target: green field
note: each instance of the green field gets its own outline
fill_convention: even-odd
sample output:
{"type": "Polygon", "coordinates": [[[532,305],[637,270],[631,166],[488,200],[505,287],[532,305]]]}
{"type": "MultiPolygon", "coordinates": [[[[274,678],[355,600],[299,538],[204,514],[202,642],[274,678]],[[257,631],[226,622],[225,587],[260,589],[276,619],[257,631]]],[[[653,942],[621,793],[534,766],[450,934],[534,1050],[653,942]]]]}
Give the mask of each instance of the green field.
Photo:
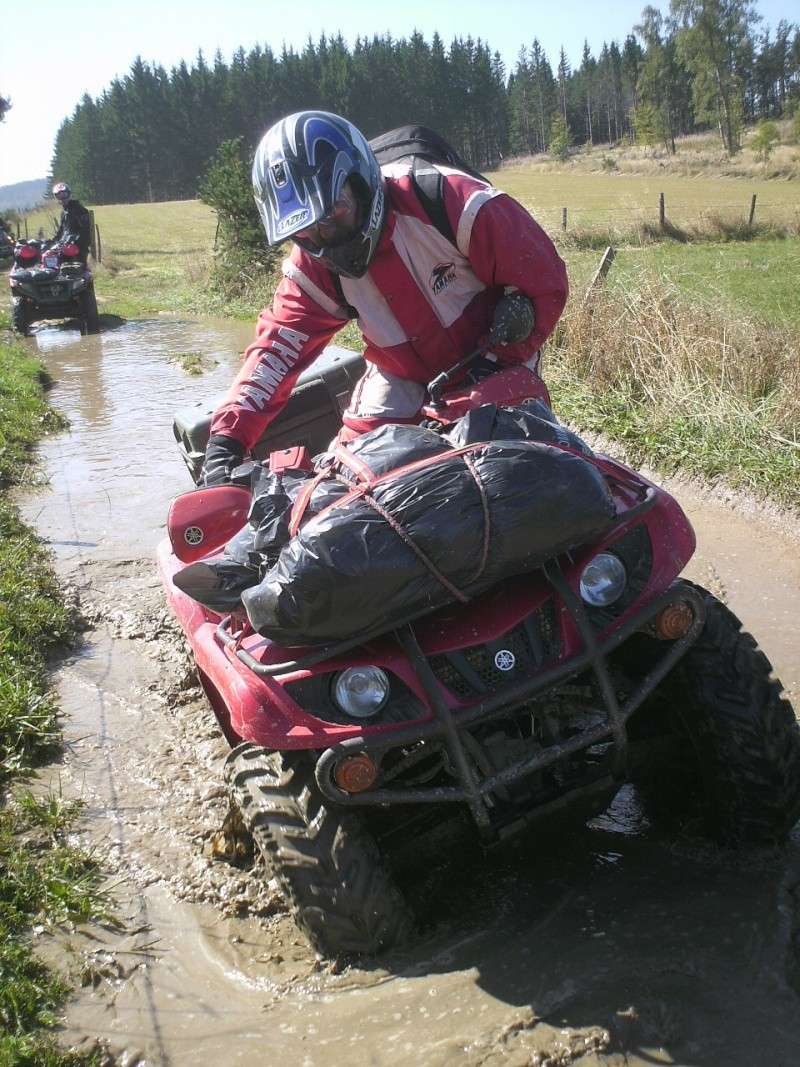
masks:
{"type": "MultiPolygon", "coordinates": [[[[212,264],[216,219],[212,210],[197,200],[166,203],[102,206],[95,209],[104,260],[98,271],[98,290],[102,311],[127,316],[164,310],[226,311],[246,316],[259,310],[253,304],[225,308],[211,304],[204,284],[212,264]]],[[[656,184],[647,177],[534,172],[508,168],[493,176],[499,185],[526,203],[557,242],[568,265],[573,292],[582,295],[597,266],[600,252],[575,249],[561,232],[559,205],[568,202],[584,205],[585,217],[605,226],[613,216],[622,220],[657,211],[659,185],[665,190],[668,204],[683,205],[696,215],[704,208],[732,203],[746,210],[752,189],[785,214],[800,210],[800,190],[795,182],[750,183],[735,179],[666,179],[656,184]]],[[[653,270],[670,279],[685,295],[730,306],[732,312],[762,315],[767,321],[800,324],[800,308],[795,281],[800,275],[800,238],[740,242],[680,244],[668,241],[637,247],[623,245],[611,274],[611,283],[630,283],[641,270],[653,270]]],[[[29,233],[52,232],[53,220],[50,212],[36,212],[28,216],[29,233]]]]}
{"type": "Polygon", "coordinates": [[[762,220],[787,219],[800,214],[800,187],[794,182],[697,177],[687,178],[670,175],[649,176],[620,174],[574,173],[567,171],[541,171],[528,167],[510,165],[488,176],[497,186],[515,196],[550,230],[555,231],[561,227],[563,207],[568,209],[568,229],[576,226],[611,225],[626,229],[641,221],[658,222],[659,194],[664,192],[666,216],[676,225],[683,226],[700,221],[711,211],[748,216],[752,194],[757,195],[756,218],[762,220]]]}

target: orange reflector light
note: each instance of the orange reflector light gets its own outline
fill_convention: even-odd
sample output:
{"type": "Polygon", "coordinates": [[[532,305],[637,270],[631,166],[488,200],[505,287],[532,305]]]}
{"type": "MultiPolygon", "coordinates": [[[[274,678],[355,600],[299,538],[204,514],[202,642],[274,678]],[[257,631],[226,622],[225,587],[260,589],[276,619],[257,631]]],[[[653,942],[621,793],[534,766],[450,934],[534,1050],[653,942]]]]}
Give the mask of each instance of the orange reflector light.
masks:
{"type": "Polygon", "coordinates": [[[353,756],[344,758],[335,765],[334,778],[339,788],[348,793],[359,793],[370,789],[374,784],[378,775],[378,765],[367,755],[363,753],[353,756]]]}
{"type": "Polygon", "coordinates": [[[664,608],[656,617],[654,621],[656,635],[662,640],[676,640],[684,636],[692,626],[694,619],[694,614],[689,604],[681,600],[664,608]]]}

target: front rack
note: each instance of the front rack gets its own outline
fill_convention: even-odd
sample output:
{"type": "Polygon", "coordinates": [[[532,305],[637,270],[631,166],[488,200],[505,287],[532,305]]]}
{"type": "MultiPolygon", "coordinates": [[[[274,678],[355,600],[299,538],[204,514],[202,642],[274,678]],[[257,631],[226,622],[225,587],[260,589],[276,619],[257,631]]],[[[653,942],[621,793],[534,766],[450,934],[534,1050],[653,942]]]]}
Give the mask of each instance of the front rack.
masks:
{"type": "Polygon", "coordinates": [[[583,651],[535,677],[502,689],[471,707],[453,713],[446,703],[439,685],[410,625],[396,632],[397,639],[412,663],[434,713],[433,720],[384,735],[354,738],[339,743],[323,751],[316,764],[316,783],[327,798],[343,806],[456,802],[467,804],[479,828],[489,830],[488,794],[610,738],[614,743],[613,778],[618,780],[624,772],[628,746],[626,723],[697,638],[705,623],[705,607],[700,593],[690,586],[675,584],[601,642],[597,641],[582,603],[571,590],[557,565],[546,567],[546,576],[574,619],[584,643],[583,651]],[[565,741],[521,759],[478,782],[459,733],[510,713],[588,667],[595,675],[607,717],[606,721],[565,741]],[[443,741],[460,784],[455,786],[400,789],[379,789],[350,795],[339,788],[333,780],[334,767],[341,759],[363,753],[383,755],[388,750],[435,738],[443,741]],[[676,640],[621,706],[618,701],[608,672],[607,657],[634,633],[645,629],[660,611],[678,601],[689,604],[695,617],[686,635],[676,640]]]}
{"type": "MultiPolygon", "coordinates": [[[[397,804],[466,803],[480,831],[487,837],[492,834],[489,795],[574,754],[610,739],[614,746],[610,776],[603,781],[612,783],[623,777],[628,755],[627,722],[698,637],[706,619],[703,597],[691,586],[675,583],[601,641],[597,637],[582,602],[569,585],[557,560],[551,559],[541,571],[574,622],[583,643],[581,652],[533,677],[504,688],[473,705],[453,712],[445,701],[443,691],[415,635],[412,623],[428,611],[395,623],[389,632],[385,626],[280,663],[262,664],[239,643],[251,630],[232,633],[232,618],[223,619],[217,627],[217,637],[236,657],[258,676],[273,678],[316,666],[392,631],[413,667],[433,713],[433,718],[420,724],[365,737],[352,738],[323,750],[314,768],[317,783],[325,798],[341,806],[353,807],[397,804]],[[588,668],[594,673],[605,714],[605,721],[569,739],[527,756],[478,781],[461,733],[511,712],[588,668]],[[393,749],[435,739],[444,744],[459,785],[417,788],[383,788],[350,794],[339,788],[333,777],[336,765],[341,759],[367,753],[381,756],[393,749]],[[623,703],[619,704],[609,673],[607,657],[636,632],[643,631],[664,608],[679,601],[689,605],[694,617],[687,634],[670,644],[665,654],[623,703]]],[[[657,499],[656,489],[604,470],[606,477],[642,498],[615,518],[605,534],[651,510],[657,499]]]]}

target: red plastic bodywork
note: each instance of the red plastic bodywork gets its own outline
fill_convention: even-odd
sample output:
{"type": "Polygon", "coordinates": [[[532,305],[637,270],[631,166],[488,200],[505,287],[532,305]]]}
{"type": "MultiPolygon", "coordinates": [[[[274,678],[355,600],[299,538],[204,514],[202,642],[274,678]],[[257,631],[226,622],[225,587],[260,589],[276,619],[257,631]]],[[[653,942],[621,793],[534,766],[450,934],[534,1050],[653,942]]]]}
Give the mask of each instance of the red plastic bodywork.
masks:
{"type": "Polygon", "coordinates": [[[171,504],[167,520],[168,535],[172,551],[180,563],[187,565],[215,553],[240,530],[247,520],[251,499],[248,489],[230,485],[225,485],[193,490],[178,497],[171,504]]]}

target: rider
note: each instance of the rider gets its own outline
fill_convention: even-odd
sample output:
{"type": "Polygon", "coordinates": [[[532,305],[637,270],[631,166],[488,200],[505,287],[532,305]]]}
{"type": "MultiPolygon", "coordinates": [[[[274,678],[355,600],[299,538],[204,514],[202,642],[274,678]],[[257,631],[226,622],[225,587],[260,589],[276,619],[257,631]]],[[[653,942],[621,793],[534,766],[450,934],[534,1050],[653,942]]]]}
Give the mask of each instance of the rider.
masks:
{"type": "Polygon", "coordinates": [[[79,245],[81,261],[86,265],[90,247],[90,230],[91,222],[89,212],[72,194],[70,187],[65,182],[58,182],[53,187],[52,192],[54,197],[61,204],[62,212],[59,227],[53,239],[53,244],[64,244],[70,242],[79,245]]]}
{"type": "Polygon", "coordinates": [[[364,338],[368,370],[357,385],[343,419],[343,440],[387,422],[418,422],[427,382],[476,348],[487,336],[525,338],[515,343],[495,344],[490,358],[498,367],[523,363],[537,372],[540,346],[553,329],[565,305],[568,291],[566,269],[549,238],[519,203],[480,179],[441,164],[443,205],[455,242],[448,240],[432,222],[413,186],[410,161],[380,165],[362,133],[343,117],[319,111],[305,111],[285,117],[264,134],[252,164],[255,199],[271,246],[290,238],[293,244],[271,307],[260,312],[255,339],[226,398],[213,417],[204,470],[205,485],[223,484],[283,407],[299,374],[315,359],[337,331],[356,315],[364,338]]]}

